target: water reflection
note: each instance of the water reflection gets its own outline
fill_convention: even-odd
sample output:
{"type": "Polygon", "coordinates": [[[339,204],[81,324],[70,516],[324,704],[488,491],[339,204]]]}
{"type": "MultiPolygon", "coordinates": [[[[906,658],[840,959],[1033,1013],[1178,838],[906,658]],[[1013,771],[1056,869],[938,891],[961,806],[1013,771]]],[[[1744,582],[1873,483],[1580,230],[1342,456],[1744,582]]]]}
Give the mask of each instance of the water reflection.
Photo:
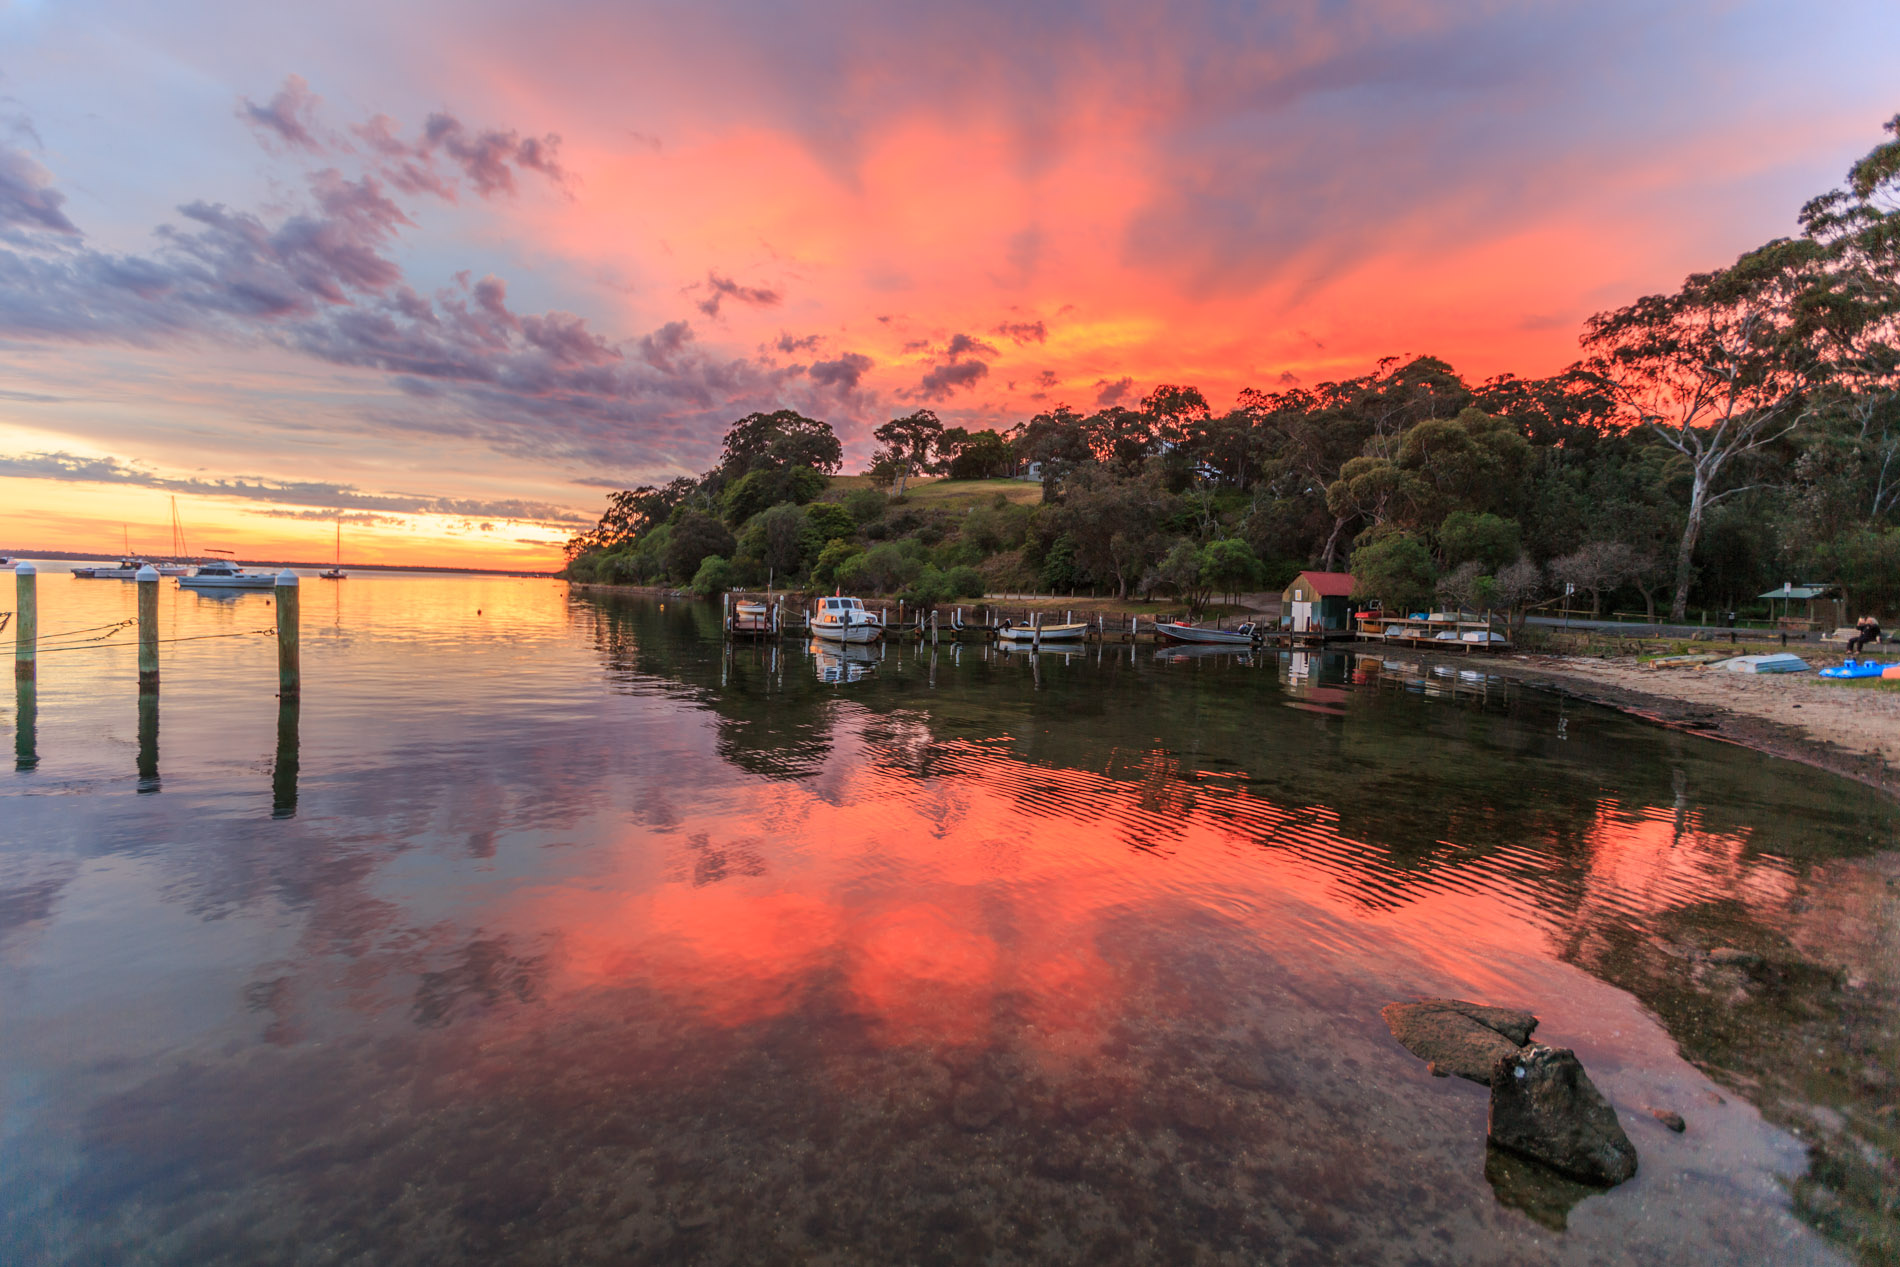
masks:
{"type": "Polygon", "coordinates": [[[280,819],[295,817],[298,796],[300,700],[296,697],[284,697],[280,701],[277,713],[277,732],[275,754],[272,766],[272,817],[280,819]]]}
{"type": "Polygon", "coordinates": [[[701,605],[415,589],[428,625],[400,627],[374,581],[347,595],[336,642],[310,638],[311,680],[337,684],[279,712],[269,810],[254,774],[218,754],[265,751],[270,720],[239,664],[171,665],[198,687],[168,698],[166,796],[139,798],[81,784],[80,747],[57,732],[48,747],[74,796],[28,796],[1,782],[0,1061],[18,1091],[0,1151],[0,1240],[31,1261],[283,1259],[297,1245],[374,1262],[401,1244],[428,1261],[962,1261],[1415,1261],[1424,1246],[1444,1261],[1829,1261],[1835,1254],[1796,1215],[1878,1248],[1893,1126],[1875,1084],[1894,1070],[1896,877],[1888,808],[1852,786],[1612,715],[1493,687],[1436,694],[1340,657],[1156,658],[1115,647],[1022,659],[980,647],[892,647],[843,692],[799,642],[727,648],[701,605]],[[1569,1194],[1485,1154],[1481,1090],[1430,1076],[1384,1032],[1378,1005],[1413,993],[1473,996],[1539,1011],[1546,1038],[1577,1048],[1644,1153],[1638,1179],[1608,1195],[1569,1194]],[[1683,1111],[1691,1132],[1673,1137],[1643,1112],[1652,1103],[1683,1111]],[[465,615],[479,606],[508,622],[493,638],[465,615]]]}
{"type": "Polygon", "coordinates": [[[158,696],[156,691],[141,691],[138,697],[137,749],[137,790],[141,793],[152,793],[160,790],[158,739],[159,729],[158,696]]]}
{"type": "Polygon", "coordinates": [[[30,771],[38,765],[36,745],[37,719],[37,684],[31,677],[16,677],[15,744],[16,771],[30,771]]]}

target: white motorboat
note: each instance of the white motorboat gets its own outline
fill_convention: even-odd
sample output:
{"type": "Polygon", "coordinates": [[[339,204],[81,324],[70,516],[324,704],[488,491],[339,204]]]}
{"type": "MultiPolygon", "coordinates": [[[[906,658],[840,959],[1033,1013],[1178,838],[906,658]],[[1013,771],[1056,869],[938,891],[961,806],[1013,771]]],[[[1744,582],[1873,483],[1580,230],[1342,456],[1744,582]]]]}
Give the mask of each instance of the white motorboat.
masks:
{"type": "Polygon", "coordinates": [[[1169,641],[1183,644],[1206,645],[1210,644],[1251,646],[1256,640],[1255,625],[1249,621],[1232,630],[1192,625],[1182,620],[1169,623],[1159,623],[1155,625],[1156,634],[1169,641]]]}
{"type": "Polygon", "coordinates": [[[883,632],[882,616],[865,609],[861,600],[855,597],[834,596],[821,598],[810,618],[809,626],[812,636],[830,641],[861,644],[876,641],[883,632]]]}
{"type": "Polygon", "coordinates": [[[277,581],[274,573],[249,573],[228,560],[212,559],[201,564],[193,575],[180,577],[177,582],[181,588],[224,591],[241,590],[271,590],[277,581]]]}
{"type": "Polygon", "coordinates": [[[1026,644],[1081,641],[1086,636],[1089,626],[1084,622],[1038,626],[1028,624],[1018,625],[1006,623],[997,630],[997,641],[1004,643],[1026,644]]]}

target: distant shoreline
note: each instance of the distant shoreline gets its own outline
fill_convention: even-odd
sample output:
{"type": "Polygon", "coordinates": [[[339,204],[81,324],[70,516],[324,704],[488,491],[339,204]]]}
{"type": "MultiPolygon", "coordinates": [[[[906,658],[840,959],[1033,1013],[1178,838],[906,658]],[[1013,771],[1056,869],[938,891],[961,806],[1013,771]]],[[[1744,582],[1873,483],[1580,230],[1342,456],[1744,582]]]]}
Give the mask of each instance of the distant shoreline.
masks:
{"type": "MultiPolygon", "coordinates": [[[[522,569],[413,564],[353,563],[344,565],[344,571],[420,572],[507,576],[551,580],[557,575],[554,570],[541,571],[522,569]]],[[[123,557],[122,552],[82,552],[47,550],[17,550],[0,547],[0,558],[72,561],[90,561],[113,560],[123,557]]],[[[233,559],[239,566],[326,570],[337,566],[332,560],[294,561],[258,559],[233,559]]],[[[155,558],[164,556],[136,555],[134,557],[155,558]]]]}

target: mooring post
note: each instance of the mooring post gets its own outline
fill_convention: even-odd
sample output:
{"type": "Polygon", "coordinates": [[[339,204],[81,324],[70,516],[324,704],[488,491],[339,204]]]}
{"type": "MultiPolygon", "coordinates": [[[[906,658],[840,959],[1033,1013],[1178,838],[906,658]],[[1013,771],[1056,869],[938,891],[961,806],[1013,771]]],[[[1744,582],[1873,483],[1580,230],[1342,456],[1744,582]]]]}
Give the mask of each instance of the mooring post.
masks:
{"type": "Polygon", "coordinates": [[[138,630],[138,676],[139,690],[142,695],[157,693],[159,686],[158,626],[158,596],[159,574],[148,562],[137,571],[136,578],[138,630]]]}
{"type": "Polygon", "coordinates": [[[279,655],[280,693],[281,699],[299,699],[301,683],[299,643],[299,578],[288,568],[277,575],[274,593],[277,616],[277,634],[279,655]]]}
{"type": "Polygon", "coordinates": [[[15,642],[16,646],[16,680],[31,682],[36,680],[37,624],[37,573],[33,563],[22,561],[15,568],[16,588],[15,642]]]}

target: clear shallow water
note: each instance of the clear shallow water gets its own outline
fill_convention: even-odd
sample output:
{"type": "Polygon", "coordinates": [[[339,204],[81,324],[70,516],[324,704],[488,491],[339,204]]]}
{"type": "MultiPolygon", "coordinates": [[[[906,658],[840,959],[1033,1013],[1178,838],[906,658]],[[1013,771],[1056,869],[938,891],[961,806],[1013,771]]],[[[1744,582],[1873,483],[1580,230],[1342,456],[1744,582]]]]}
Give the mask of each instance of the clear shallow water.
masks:
{"type": "MultiPolygon", "coordinates": [[[[1892,1221],[1900,880],[1890,807],[1847,781],[1534,693],[1345,658],[1181,656],[1111,647],[1070,657],[907,647],[848,664],[792,644],[721,650],[713,608],[582,596],[547,581],[367,575],[303,585],[304,703],[280,711],[268,637],[168,643],[156,716],[139,710],[131,645],[44,655],[26,768],[0,771],[0,1256],[26,1262],[1827,1262],[1875,1254],[1892,1221]],[[1484,1089],[1431,1076],[1385,1032],[1378,1007],[1424,993],[1532,1008],[1543,1040],[1575,1047],[1642,1153],[1634,1182],[1592,1195],[1484,1150],[1484,1089]],[[1711,962],[1718,945],[1762,955],[1752,970],[1711,962]],[[1682,1111],[1688,1134],[1665,1132],[1644,1106],[1682,1111]]],[[[42,572],[42,636],[131,615],[134,587],[42,572]]],[[[168,638],[269,628],[267,601],[164,591],[168,638]]],[[[0,696],[0,736],[25,746],[20,700],[0,696]]]]}

